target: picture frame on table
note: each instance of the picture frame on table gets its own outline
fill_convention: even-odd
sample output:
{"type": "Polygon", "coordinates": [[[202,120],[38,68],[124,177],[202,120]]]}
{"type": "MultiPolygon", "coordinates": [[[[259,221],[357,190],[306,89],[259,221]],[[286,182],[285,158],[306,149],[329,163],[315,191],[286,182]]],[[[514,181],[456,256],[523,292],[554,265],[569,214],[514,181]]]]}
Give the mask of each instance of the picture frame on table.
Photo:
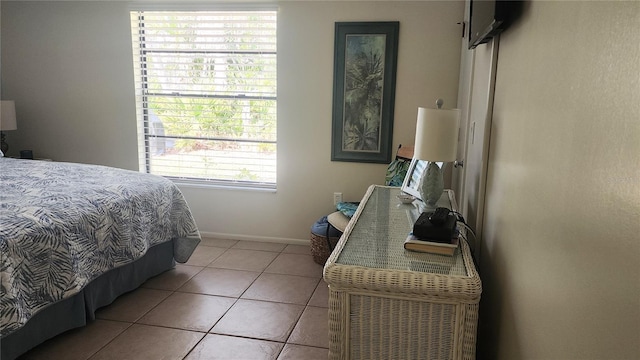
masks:
{"type": "Polygon", "coordinates": [[[427,169],[428,161],[420,160],[414,158],[411,162],[406,175],[400,190],[415,197],[420,200],[422,200],[419,188],[423,172],[427,169]]]}
{"type": "MultiPolygon", "coordinates": [[[[408,169],[402,185],[401,186],[401,191],[411,195],[422,201],[423,201],[420,192],[420,184],[423,174],[426,170],[429,163],[429,161],[424,160],[420,160],[413,158],[408,169]]],[[[438,166],[442,168],[444,164],[443,162],[436,162],[438,166]]]]}
{"type": "Polygon", "coordinates": [[[332,161],[343,161],[377,163],[390,163],[392,155],[392,140],[399,29],[399,22],[335,22],[333,110],[332,115],[332,161]]]}

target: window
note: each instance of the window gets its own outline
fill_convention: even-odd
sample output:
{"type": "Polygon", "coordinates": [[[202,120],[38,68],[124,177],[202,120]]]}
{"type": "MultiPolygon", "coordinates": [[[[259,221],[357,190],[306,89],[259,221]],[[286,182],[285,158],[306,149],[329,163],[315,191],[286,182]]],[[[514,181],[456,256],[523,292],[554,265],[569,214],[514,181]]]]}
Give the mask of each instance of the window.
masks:
{"type": "Polygon", "coordinates": [[[276,11],[132,11],[131,16],[140,161],[141,170],[184,181],[236,186],[276,188],[276,103],[276,11]]]}

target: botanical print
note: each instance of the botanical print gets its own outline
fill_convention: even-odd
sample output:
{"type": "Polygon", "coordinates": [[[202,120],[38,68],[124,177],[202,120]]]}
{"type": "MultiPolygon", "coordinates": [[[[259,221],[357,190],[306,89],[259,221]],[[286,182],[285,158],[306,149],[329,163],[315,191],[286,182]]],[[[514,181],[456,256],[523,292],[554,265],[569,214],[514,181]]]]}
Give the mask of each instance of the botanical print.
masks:
{"type": "Polygon", "coordinates": [[[331,161],[346,161],[380,163],[390,163],[392,150],[396,68],[398,44],[399,22],[359,22],[336,23],[334,63],[334,80],[331,161]]]}
{"type": "Polygon", "coordinates": [[[384,81],[386,34],[354,34],[346,36],[345,53],[345,77],[342,148],[343,151],[373,152],[380,152],[382,138],[381,133],[383,95],[384,81]]]}

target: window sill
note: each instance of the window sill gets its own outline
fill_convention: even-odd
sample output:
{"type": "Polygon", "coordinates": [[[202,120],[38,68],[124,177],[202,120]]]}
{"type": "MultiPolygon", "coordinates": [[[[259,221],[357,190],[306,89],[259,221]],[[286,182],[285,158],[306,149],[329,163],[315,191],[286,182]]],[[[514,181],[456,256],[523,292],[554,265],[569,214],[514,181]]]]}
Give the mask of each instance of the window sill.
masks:
{"type": "Polygon", "coordinates": [[[244,191],[248,191],[267,192],[276,193],[277,189],[276,185],[244,184],[229,184],[216,182],[206,181],[192,181],[185,179],[168,178],[172,181],[179,187],[192,188],[210,189],[221,190],[244,191]]]}

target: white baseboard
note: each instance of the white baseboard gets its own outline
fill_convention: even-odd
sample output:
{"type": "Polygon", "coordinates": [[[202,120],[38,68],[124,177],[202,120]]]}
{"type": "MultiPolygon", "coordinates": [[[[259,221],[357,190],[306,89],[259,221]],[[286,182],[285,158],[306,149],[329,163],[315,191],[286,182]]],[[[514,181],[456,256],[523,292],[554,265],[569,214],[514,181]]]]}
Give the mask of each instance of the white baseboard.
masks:
{"type": "Polygon", "coordinates": [[[251,241],[273,243],[278,243],[300,245],[310,245],[310,239],[296,239],[286,238],[268,237],[248,235],[234,234],[229,234],[221,233],[200,231],[201,237],[220,239],[238,240],[251,241]]]}

